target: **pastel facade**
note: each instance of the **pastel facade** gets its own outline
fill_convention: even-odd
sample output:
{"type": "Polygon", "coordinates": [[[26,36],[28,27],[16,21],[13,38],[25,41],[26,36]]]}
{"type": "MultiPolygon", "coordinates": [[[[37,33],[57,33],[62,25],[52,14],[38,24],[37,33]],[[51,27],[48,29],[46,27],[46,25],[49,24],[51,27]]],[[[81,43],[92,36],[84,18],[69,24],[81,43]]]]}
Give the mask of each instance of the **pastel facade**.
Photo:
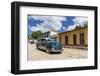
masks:
{"type": "Polygon", "coordinates": [[[75,29],[71,31],[67,31],[62,33],[59,33],[59,34],[55,36],[55,39],[63,45],[76,46],[88,46],[88,27],[86,26],[87,27],[82,27],[75,29]]]}

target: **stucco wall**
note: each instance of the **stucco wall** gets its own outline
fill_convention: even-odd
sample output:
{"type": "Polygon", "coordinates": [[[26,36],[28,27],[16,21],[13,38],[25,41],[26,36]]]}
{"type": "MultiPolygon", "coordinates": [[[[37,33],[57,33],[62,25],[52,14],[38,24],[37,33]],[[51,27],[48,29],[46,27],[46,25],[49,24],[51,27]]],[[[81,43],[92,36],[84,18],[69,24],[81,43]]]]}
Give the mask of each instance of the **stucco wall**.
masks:
{"type": "Polygon", "coordinates": [[[58,38],[61,38],[61,44],[65,45],[65,36],[68,36],[68,45],[73,45],[73,35],[75,34],[77,36],[76,39],[76,45],[80,45],[80,33],[84,33],[84,45],[88,45],[88,27],[83,27],[85,28],[77,29],[72,31],[66,32],[59,34],[60,37],[58,38]]]}

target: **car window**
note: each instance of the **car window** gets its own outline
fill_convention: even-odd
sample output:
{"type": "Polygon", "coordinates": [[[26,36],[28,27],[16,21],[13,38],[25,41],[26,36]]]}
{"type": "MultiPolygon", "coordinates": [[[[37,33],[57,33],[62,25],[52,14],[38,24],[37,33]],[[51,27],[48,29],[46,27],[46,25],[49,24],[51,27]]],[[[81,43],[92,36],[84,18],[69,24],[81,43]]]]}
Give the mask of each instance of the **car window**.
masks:
{"type": "Polygon", "coordinates": [[[38,42],[45,42],[45,39],[39,39],[38,42]]]}
{"type": "Polygon", "coordinates": [[[44,40],[46,39],[41,39],[42,42],[46,41],[44,40]]]}
{"type": "Polygon", "coordinates": [[[38,42],[43,42],[41,43],[48,42],[57,42],[53,39],[39,39],[38,42]]]}
{"type": "Polygon", "coordinates": [[[41,40],[38,40],[38,42],[41,42],[41,40]]]}
{"type": "Polygon", "coordinates": [[[45,41],[50,42],[54,41],[55,40],[49,39],[45,41]]]}

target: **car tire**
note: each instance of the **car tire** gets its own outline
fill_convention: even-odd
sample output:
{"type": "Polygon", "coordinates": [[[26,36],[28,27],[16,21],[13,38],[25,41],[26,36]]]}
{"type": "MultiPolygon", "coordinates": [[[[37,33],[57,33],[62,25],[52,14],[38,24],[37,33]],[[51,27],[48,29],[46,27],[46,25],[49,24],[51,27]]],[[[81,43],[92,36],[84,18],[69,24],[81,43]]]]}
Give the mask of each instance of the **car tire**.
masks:
{"type": "Polygon", "coordinates": [[[39,47],[37,45],[36,49],[39,50],[39,47]]]}
{"type": "Polygon", "coordinates": [[[46,51],[49,55],[51,53],[49,49],[46,50],[46,51]]]}

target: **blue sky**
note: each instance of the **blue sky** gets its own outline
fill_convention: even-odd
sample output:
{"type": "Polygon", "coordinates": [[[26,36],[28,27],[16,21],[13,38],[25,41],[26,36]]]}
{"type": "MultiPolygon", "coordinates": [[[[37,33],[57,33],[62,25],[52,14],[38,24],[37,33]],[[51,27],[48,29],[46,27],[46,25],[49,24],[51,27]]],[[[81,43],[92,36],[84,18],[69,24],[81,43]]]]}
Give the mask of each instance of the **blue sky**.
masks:
{"type": "Polygon", "coordinates": [[[62,32],[69,31],[75,29],[75,26],[83,26],[84,24],[85,23],[86,23],[88,18],[86,17],[82,17],[68,16],[50,16],[36,15],[28,15],[28,34],[31,34],[32,32],[40,30],[40,31],[44,32],[51,31],[62,32]]]}

